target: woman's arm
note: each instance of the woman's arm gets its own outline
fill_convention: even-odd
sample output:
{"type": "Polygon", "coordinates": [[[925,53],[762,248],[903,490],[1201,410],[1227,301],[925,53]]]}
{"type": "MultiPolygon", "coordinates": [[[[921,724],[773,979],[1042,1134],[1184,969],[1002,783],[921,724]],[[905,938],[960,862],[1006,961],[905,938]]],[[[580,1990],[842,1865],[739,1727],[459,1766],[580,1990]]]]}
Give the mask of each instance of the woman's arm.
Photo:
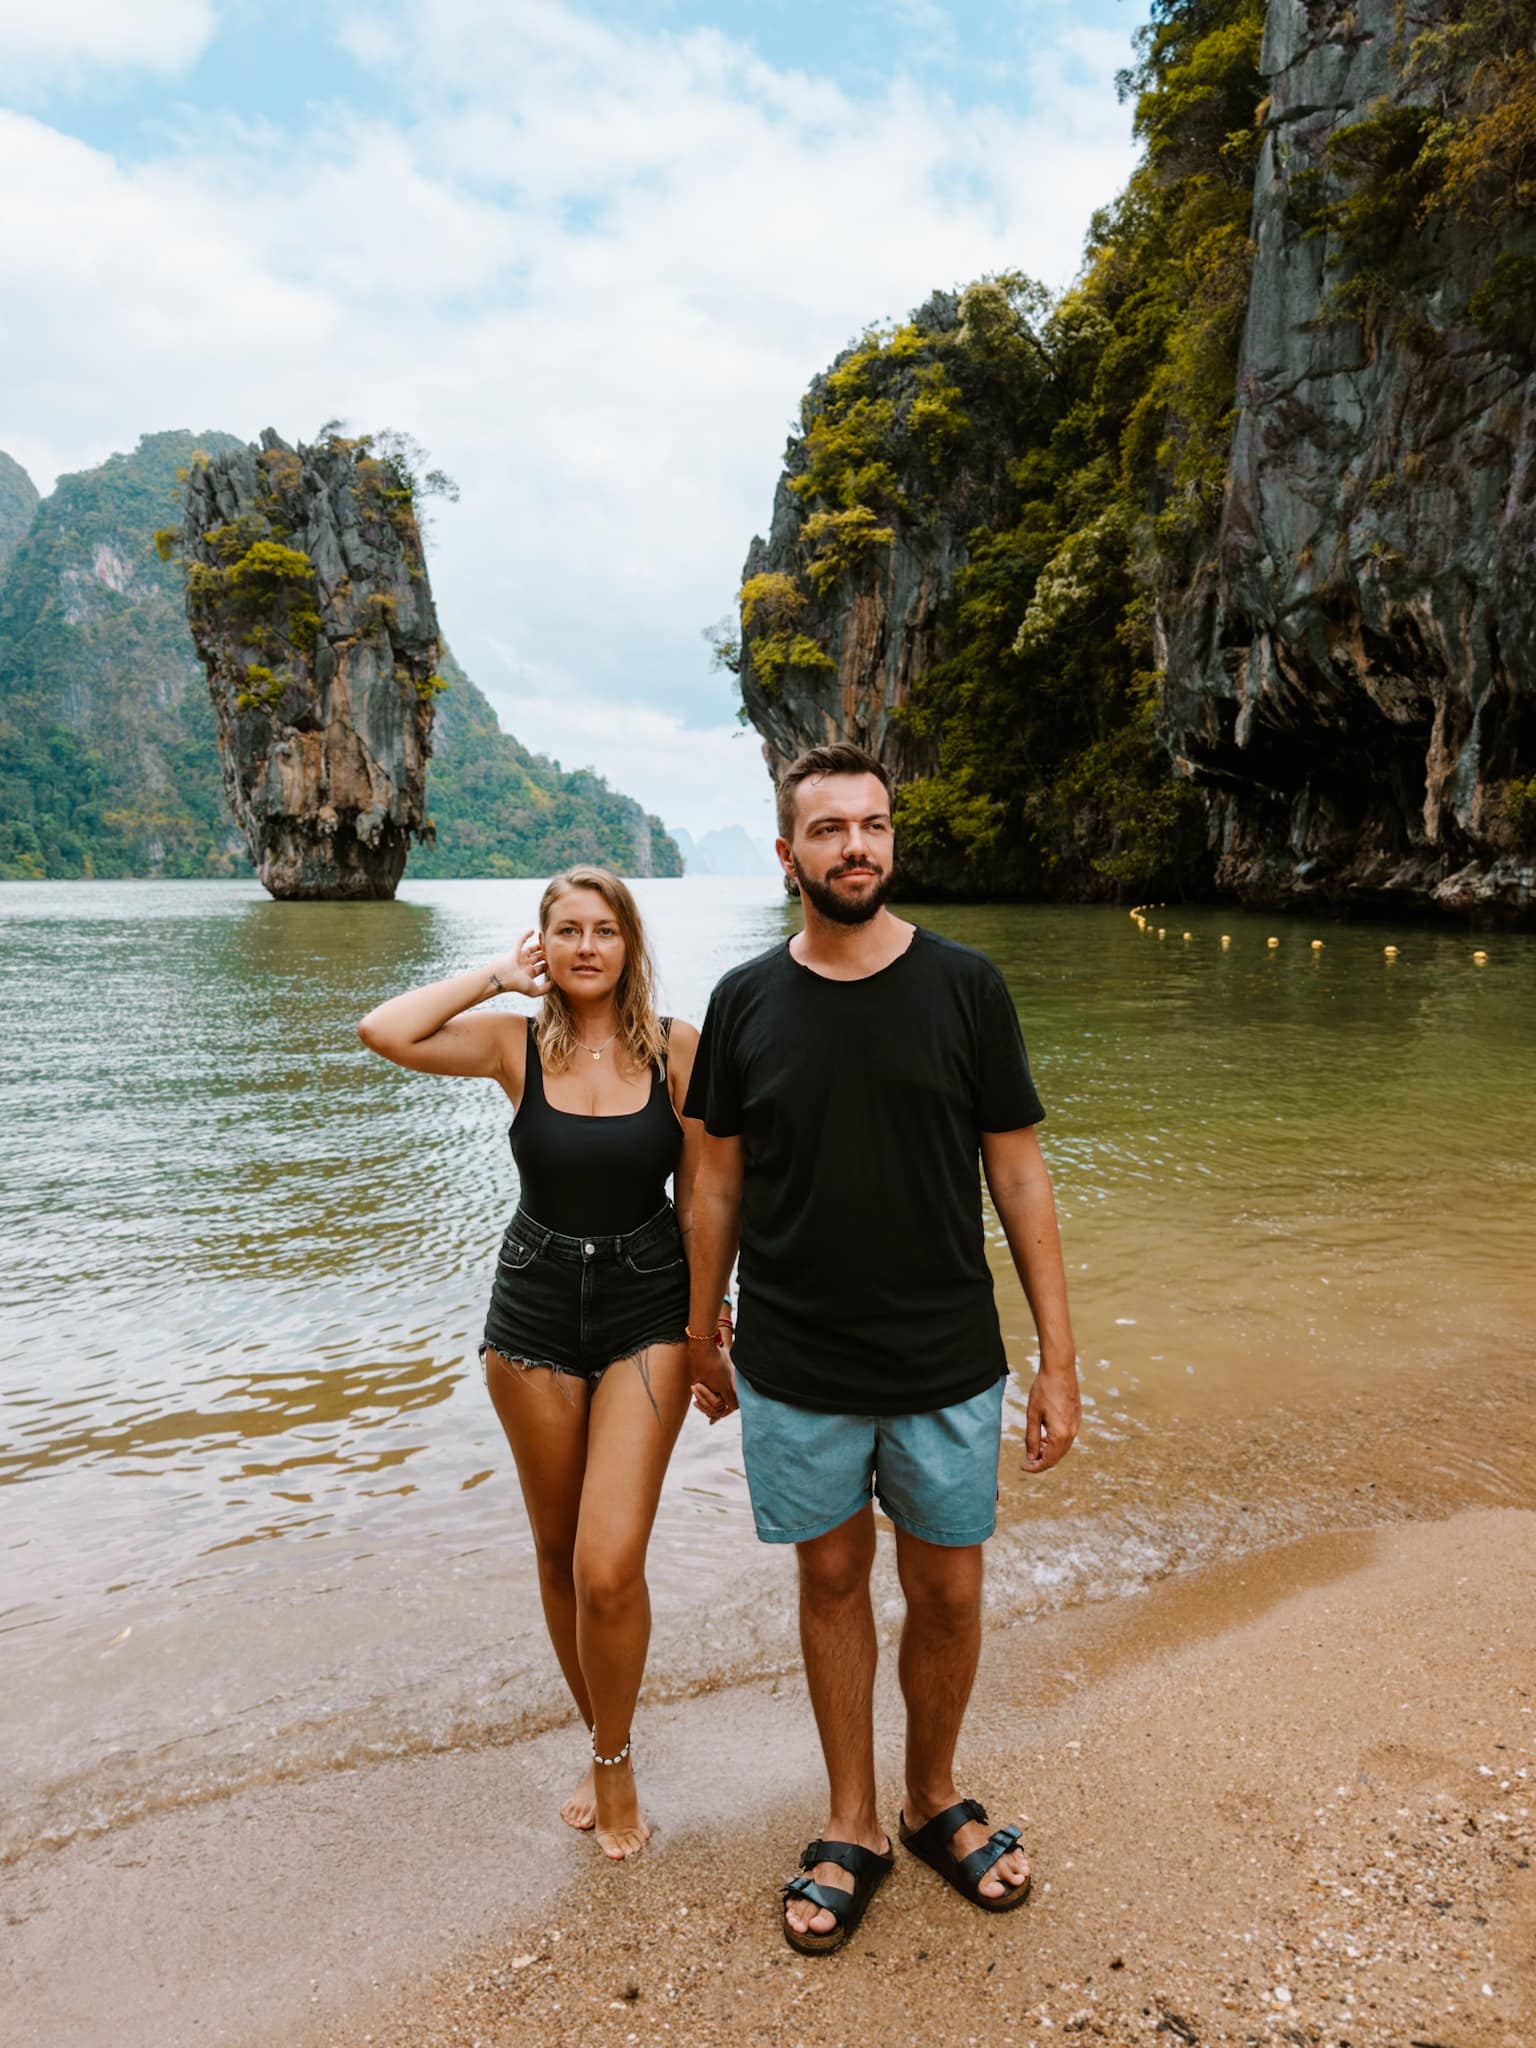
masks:
{"type": "Polygon", "coordinates": [[[683,1109],[699,1039],[698,1029],[684,1020],[674,1018],[671,1022],[668,1040],[667,1081],[670,1100],[682,1130],[682,1149],[674,1177],[675,1205],[686,1249],[692,1225],[693,1197],[703,1139],[703,1126],[700,1120],[684,1117],[683,1109]]]}
{"type": "Polygon", "coordinates": [[[500,1011],[472,1017],[463,1013],[503,992],[538,997],[548,986],[537,932],[524,933],[513,952],[480,967],[389,999],[372,1010],[357,1026],[359,1038],[369,1049],[403,1067],[418,1072],[494,1078],[513,1093],[520,1093],[526,1045],[526,1019],[500,1011]]]}

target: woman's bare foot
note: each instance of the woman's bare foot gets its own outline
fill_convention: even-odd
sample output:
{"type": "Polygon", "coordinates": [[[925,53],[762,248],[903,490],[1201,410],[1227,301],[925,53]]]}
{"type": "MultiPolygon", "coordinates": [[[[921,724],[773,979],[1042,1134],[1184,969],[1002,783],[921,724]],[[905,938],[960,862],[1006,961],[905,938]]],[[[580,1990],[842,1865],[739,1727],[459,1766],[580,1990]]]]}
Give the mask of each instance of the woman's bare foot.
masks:
{"type": "Polygon", "coordinates": [[[596,1769],[595,1821],[598,1844],[611,1860],[623,1860],[639,1852],[650,1839],[650,1831],[641,1815],[631,1762],[627,1757],[623,1763],[601,1766],[596,1769]]]}
{"type": "Polygon", "coordinates": [[[560,1809],[560,1816],[567,1825],[578,1831],[589,1831],[595,1826],[597,1811],[593,1767],[589,1767],[560,1809]]]}

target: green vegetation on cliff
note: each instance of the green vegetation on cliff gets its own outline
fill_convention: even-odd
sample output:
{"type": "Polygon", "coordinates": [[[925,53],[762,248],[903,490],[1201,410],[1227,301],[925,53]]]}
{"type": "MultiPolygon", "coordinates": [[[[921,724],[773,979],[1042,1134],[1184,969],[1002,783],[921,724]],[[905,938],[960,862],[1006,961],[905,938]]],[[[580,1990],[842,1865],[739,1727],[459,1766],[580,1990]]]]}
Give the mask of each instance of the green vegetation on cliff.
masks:
{"type": "MultiPolygon", "coordinates": [[[[1133,101],[1141,159],[1123,193],[1093,219],[1080,279],[1057,299],[1020,274],[984,278],[956,296],[938,293],[904,325],[870,331],[810,386],[788,456],[770,543],[755,543],[740,596],[740,640],[720,647],[721,662],[741,675],[744,706],[779,759],[833,723],[849,721],[899,769],[898,815],[910,881],[935,890],[1075,896],[1204,886],[1212,876],[1202,797],[1177,772],[1158,724],[1167,702],[1158,625],[1210,585],[1238,414],[1237,367],[1249,308],[1255,175],[1271,106],[1259,68],[1264,0],[1155,0],[1120,90],[1133,101]]],[[[1536,20],[1528,0],[1441,0],[1426,14],[1397,10],[1390,90],[1350,113],[1312,105],[1284,200],[1294,234],[1325,236],[1326,293],[1316,327],[1358,320],[1363,353],[1400,348],[1454,408],[1461,361],[1482,335],[1527,371],[1536,355],[1536,20]]],[[[1308,9],[1310,33],[1346,54],[1373,35],[1341,0],[1308,9]]],[[[1426,456],[1406,449],[1402,476],[1411,484],[1426,456]]]]}
{"type": "Polygon", "coordinates": [[[628,874],[682,875],[683,857],[659,820],[590,770],[562,771],[557,764],[529,752],[501,728],[489,703],[446,650],[442,662],[444,690],[437,703],[435,743],[426,790],[436,841],[413,848],[407,873],[424,878],[545,875],[579,861],[596,861],[628,874]]]}
{"type": "Polygon", "coordinates": [[[1258,0],[1157,0],[1123,91],[1134,95],[1143,160],[1123,195],[1094,219],[1083,277],[1057,301],[1021,274],[982,279],[954,300],[940,295],[904,326],[867,333],[808,393],[787,485],[804,510],[796,577],[778,576],[771,607],[744,588],[741,635],[755,680],[767,691],[789,663],[807,668],[805,606],[835,609],[873,556],[901,535],[952,528],[963,555],[933,653],[895,717],[903,758],[926,765],[899,792],[904,857],[916,878],[934,886],[1077,895],[1195,880],[1204,865],[1201,805],[1172,772],[1152,725],[1158,676],[1148,593],[1158,577],[1187,575],[1216,518],[1231,435],[1234,380],[1251,261],[1247,236],[1262,89],[1257,63],[1264,14],[1258,0]]]}
{"type": "MultiPolygon", "coordinates": [[[[1334,310],[1376,322],[1385,311],[1411,312],[1415,289],[1433,263],[1432,239],[1448,223],[1484,223],[1503,234],[1536,221],[1536,21],[1529,0],[1451,0],[1440,21],[1410,33],[1406,19],[1401,27],[1400,88],[1330,134],[1321,165],[1291,182],[1292,215],[1310,232],[1328,235],[1328,263],[1336,275],[1334,310]]],[[[1536,343],[1536,255],[1492,245],[1468,312],[1487,337],[1529,360],[1536,343]]],[[[1431,331],[1413,322],[1412,337],[1424,341],[1431,331]]]]}
{"type": "MultiPolygon", "coordinates": [[[[243,445],[228,435],[173,432],[145,436],[135,451],[65,479],[40,506],[22,472],[0,457],[0,538],[8,505],[19,505],[29,524],[8,565],[0,560],[0,879],[226,876],[249,873],[249,860],[222,788],[214,712],[187,627],[182,564],[176,551],[183,474],[198,457],[243,445]]],[[[407,873],[434,877],[545,873],[571,860],[599,858],[633,873],[681,874],[681,856],[657,821],[590,771],[563,772],[501,732],[490,704],[456,663],[420,684],[435,699],[437,736],[425,791],[438,841],[412,850],[407,873]]],[[[295,534],[281,529],[282,457],[270,460],[276,516],[258,531],[222,530],[223,570],[203,570],[252,598],[253,633],[275,609],[301,641],[311,629],[311,569],[295,534]]],[[[381,517],[411,518],[412,492],[397,470],[414,452],[402,437],[382,437],[367,459],[375,467],[381,517]]],[[[253,646],[244,679],[253,704],[278,700],[287,684],[279,633],[268,650],[253,646]]]]}

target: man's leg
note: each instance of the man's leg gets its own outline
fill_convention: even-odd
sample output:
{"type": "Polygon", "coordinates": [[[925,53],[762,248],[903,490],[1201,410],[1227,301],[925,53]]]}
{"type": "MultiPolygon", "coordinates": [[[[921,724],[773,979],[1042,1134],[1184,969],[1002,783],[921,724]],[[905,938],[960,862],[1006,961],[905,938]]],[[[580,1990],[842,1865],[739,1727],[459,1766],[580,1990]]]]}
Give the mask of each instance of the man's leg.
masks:
{"type": "MultiPolygon", "coordinates": [[[[955,1749],[974,1680],[981,1642],[982,1545],[944,1546],[925,1541],[896,1527],[897,1570],[908,1607],[900,1644],[899,1675],[907,1710],[905,1822],[911,1830],[960,1800],[953,1774],[955,1749]]],[[[1030,1866],[1021,1849],[1001,1858],[979,1888],[994,1898],[1024,1882],[1030,1866]]],[[[952,1837],[953,1854],[965,1856],[988,1841],[989,1827],[970,1821],[952,1837]]]]}
{"type": "MultiPolygon", "coordinates": [[[[870,1575],[875,1545],[872,1507],[867,1506],[832,1531],[796,1546],[800,1579],[800,1632],[806,1674],[829,1782],[829,1815],[822,1839],[853,1843],[884,1854],[890,1842],[879,1822],[875,1803],[873,1696],[877,1647],[870,1595],[870,1575]]],[[[828,1932],[836,1925],[833,1915],[801,1898],[786,1902],[786,1919],[796,1931],[828,1932]]],[[[810,1874],[817,1884],[852,1891],[852,1878],[839,1865],[820,1864],[810,1874]]]]}

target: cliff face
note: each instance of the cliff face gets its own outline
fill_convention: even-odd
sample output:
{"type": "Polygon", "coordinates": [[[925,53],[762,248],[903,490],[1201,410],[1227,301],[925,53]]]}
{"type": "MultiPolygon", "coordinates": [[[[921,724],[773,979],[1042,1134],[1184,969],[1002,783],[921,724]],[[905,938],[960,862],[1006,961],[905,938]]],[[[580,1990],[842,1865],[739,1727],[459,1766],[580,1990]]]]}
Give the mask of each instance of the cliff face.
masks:
{"type": "Polygon", "coordinates": [[[269,429],[259,443],[194,464],[188,477],[181,543],[188,570],[187,615],[213,700],[226,793],[262,883],[277,898],[392,898],[414,836],[426,832],[424,794],[440,656],[438,631],[408,473],[365,441],[331,440],[294,451],[269,429]]]}
{"type": "Polygon", "coordinates": [[[1123,193],[1093,219],[1082,277],[1056,301],[1016,276],[984,281],[851,352],[811,389],[778,491],[771,534],[748,555],[734,664],[771,768],[805,743],[846,735],[874,748],[898,778],[898,829],[908,875],[930,890],[1039,896],[1227,891],[1248,899],[1536,918],[1536,70],[1536,14],[1516,0],[1159,0],[1126,75],[1142,157],[1123,193]]]}
{"type": "Polygon", "coordinates": [[[1536,867],[1518,798],[1536,762],[1536,386],[1526,334],[1499,346],[1471,314],[1498,253],[1514,263],[1536,255],[1530,228],[1433,217],[1405,222],[1383,286],[1343,293],[1359,265],[1338,243],[1341,133],[1370,116],[1374,148],[1408,136],[1437,83],[1405,61],[1404,39],[1450,14],[1445,5],[1417,6],[1405,26],[1397,0],[1271,0],[1261,63],[1272,93],[1253,206],[1255,267],[1238,377],[1236,439],[1217,544],[1191,588],[1163,598],[1164,729],[1176,757],[1207,793],[1218,883],[1257,903],[1326,900],[1524,915],[1536,910],[1536,867]]]}
{"type": "MultiPolygon", "coordinates": [[[[944,619],[967,556],[966,536],[998,514],[1009,445],[988,437],[946,463],[941,490],[934,490],[934,464],[912,416],[924,389],[914,360],[855,347],[810,385],[801,411],[810,423],[836,402],[838,378],[862,370],[859,406],[882,408],[879,459],[891,478],[861,530],[817,527],[837,498],[815,489],[815,455],[808,432],[791,439],[776,491],[768,538],[754,537],[744,565],[739,677],[743,708],[763,740],[765,761],[774,779],[806,747],[850,739],[876,755],[900,783],[932,773],[934,741],[900,717],[941,650],[944,619]]],[[[937,293],[914,317],[909,332],[941,345],[960,329],[958,301],[937,293]]]]}
{"type": "Polygon", "coordinates": [[[1152,318],[1126,288],[1142,267],[1129,260],[1060,303],[1014,274],[934,297],[905,326],[869,334],[811,385],[785,459],[769,539],[752,543],[740,592],[740,641],[723,649],[774,774],[802,747],[843,737],[874,751],[893,777],[903,881],[913,893],[1097,899],[1127,887],[1187,888],[1190,865],[1202,862],[1199,804],[1175,783],[1150,725],[1150,643],[1131,560],[1134,517],[1117,445],[1135,401],[1151,346],[1142,331],[1117,338],[1112,318],[1128,304],[1143,329],[1152,318]],[[1114,343],[1120,355],[1116,376],[1100,374],[1114,343]]]}
{"type": "Polygon", "coordinates": [[[0,451],[0,572],[2,572],[29,529],[40,501],[38,492],[24,469],[4,451],[0,451]]]}

